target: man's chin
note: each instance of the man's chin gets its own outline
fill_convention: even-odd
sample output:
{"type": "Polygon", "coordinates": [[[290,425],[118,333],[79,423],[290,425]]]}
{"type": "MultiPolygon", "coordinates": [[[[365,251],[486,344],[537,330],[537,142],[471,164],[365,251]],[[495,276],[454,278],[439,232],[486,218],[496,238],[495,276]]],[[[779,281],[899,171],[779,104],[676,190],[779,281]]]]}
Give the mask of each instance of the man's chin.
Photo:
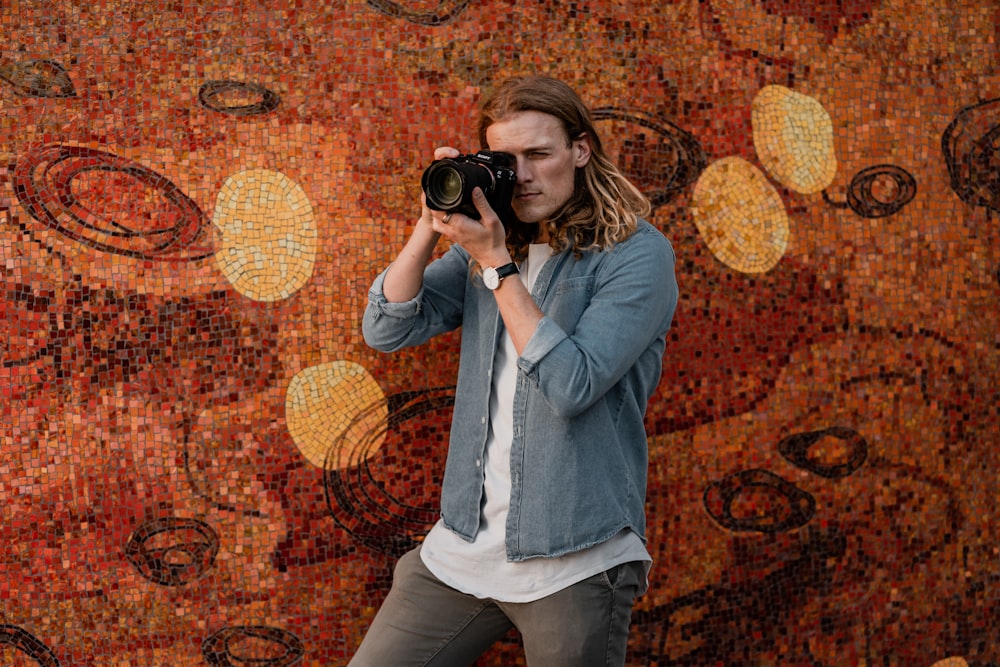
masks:
{"type": "Polygon", "coordinates": [[[541,216],[536,213],[515,207],[513,207],[513,211],[518,221],[526,225],[535,225],[541,220],[541,216]]]}

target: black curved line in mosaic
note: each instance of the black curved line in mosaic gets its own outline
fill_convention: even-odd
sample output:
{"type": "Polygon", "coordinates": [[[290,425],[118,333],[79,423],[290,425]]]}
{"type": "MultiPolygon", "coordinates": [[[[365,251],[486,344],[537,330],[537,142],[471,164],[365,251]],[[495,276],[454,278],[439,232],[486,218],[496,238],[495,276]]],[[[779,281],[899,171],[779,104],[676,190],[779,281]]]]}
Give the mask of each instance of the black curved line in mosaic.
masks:
{"type": "MultiPolygon", "coordinates": [[[[632,123],[651,130],[665,139],[672,154],[672,160],[665,170],[661,164],[642,164],[638,170],[629,170],[629,172],[654,173],[660,180],[655,191],[644,193],[651,201],[654,207],[664,205],[670,201],[683,189],[696,181],[707,165],[707,157],[699,142],[694,136],[667,120],[653,116],[641,111],[620,109],[612,107],[595,108],[591,113],[595,122],[603,120],[613,120],[632,123]]],[[[638,157],[641,161],[647,155],[644,147],[638,157]]],[[[619,161],[619,167],[627,170],[627,165],[619,161]]]]}
{"type": "Polygon", "coordinates": [[[196,495],[209,503],[215,508],[221,511],[239,513],[248,517],[259,518],[266,518],[269,516],[260,510],[247,506],[240,506],[230,503],[222,502],[216,499],[214,495],[203,485],[196,479],[195,474],[192,468],[192,458],[186,447],[182,455],[186,476],[196,495]]]}
{"type": "MultiPolygon", "coordinates": [[[[771,564],[777,567],[761,576],[726,581],[722,584],[711,584],[679,596],[664,604],[633,612],[632,622],[633,632],[629,652],[631,664],[696,667],[707,665],[742,666],[745,655],[734,661],[733,647],[749,648],[755,642],[766,645],[771,637],[788,632],[787,624],[796,607],[817,593],[827,591],[836,579],[836,570],[846,553],[847,539],[836,526],[822,529],[807,529],[801,542],[790,543],[794,551],[773,554],[771,564]]],[[[765,570],[769,563],[764,561],[755,566],[765,570]]]]}
{"type": "Polygon", "coordinates": [[[748,469],[728,476],[722,480],[711,483],[706,489],[703,499],[704,505],[711,517],[724,528],[734,531],[751,531],[767,533],[778,533],[796,529],[806,525],[815,514],[816,501],[813,496],[773,473],[762,469],[748,469]],[[769,493],[768,504],[773,505],[781,501],[780,508],[766,507],[767,511],[745,517],[737,516],[733,510],[733,504],[747,494],[755,491],[765,491],[769,493]]]}
{"type": "Polygon", "coordinates": [[[919,390],[924,401],[928,403],[933,400],[927,383],[928,379],[924,371],[919,375],[905,371],[897,370],[882,370],[872,373],[854,376],[841,382],[838,387],[842,390],[847,390],[854,386],[877,382],[887,384],[898,383],[908,387],[915,387],[919,390]]]}
{"type": "MultiPolygon", "coordinates": [[[[195,261],[214,255],[211,225],[197,204],[167,178],[126,158],[88,147],[61,145],[48,145],[23,155],[17,162],[13,177],[13,187],[19,201],[35,220],[73,240],[96,250],[142,259],[168,261],[195,261]],[[136,220],[108,219],[89,209],[77,199],[74,186],[77,179],[93,173],[108,173],[125,176],[144,189],[154,191],[168,206],[167,211],[148,211],[136,220]]],[[[117,203],[109,199],[109,207],[117,203]]]]}
{"type": "Polygon", "coordinates": [[[856,214],[869,219],[886,217],[897,213],[915,198],[918,184],[912,175],[900,167],[889,164],[880,164],[859,171],[852,179],[844,202],[837,202],[831,199],[826,190],[821,191],[825,203],[837,208],[849,208],[856,214]],[[891,201],[884,201],[873,193],[873,187],[879,180],[889,179],[893,182],[895,193],[891,201]]]}
{"type": "Polygon", "coordinates": [[[186,434],[185,439],[185,446],[182,456],[183,466],[187,479],[193,490],[195,495],[210,503],[215,508],[221,511],[240,513],[247,517],[260,518],[267,518],[267,514],[258,509],[248,506],[241,506],[221,501],[207,488],[207,484],[202,484],[197,478],[193,464],[195,457],[192,456],[189,448],[190,438],[186,434]]]}
{"type": "Polygon", "coordinates": [[[184,446],[182,454],[182,465],[189,484],[193,490],[194,494],[209,503],[218,510],[243,514],[244,516],[256,518],[267,518],[267,514],[249,504],[241,505],[221,501],[211,488],[207,479],[202,480],[196,470],[200,462],[212,459],[204,454],[204,447],[202,453],[193,451],[191,419],[187,418],[183,424],[184,440],[184,446]]]}
{"type": "Polygon", "coordinates": [[[19,96],[41,98],[69,98],[77,96],[74,85],[62,65],[54,61],[45,59],[39,59],[17,63],[9,62],[0,64],[0,79],[8,82],[19,96]]]}
{"type": "MultiPolygon", "coordinates": [[[[947,447],[963,448],[967,425],[966,414],[968,409],[960,395],[935,393],[933,384],[936,379],[945,383],[949,388],[963,386],[956,376],[962,373],[958,369],[965,365],[960,361],[970,353],[947,335],[938,331],[922,327],[862,327],[850,330],[852,334],[872,335],[895,341],[930,341],[957,355],[944,364],[946,375],[932,373],[926,361],[921,365],[916,365],[911,369],[880,368],[871,372],[852,376],[840,382],[838,386],[841,391],[846,391],[855,386],[871,383],[882,383],[888,386],[898,386],[913,387],[919,391],[922,399],[927,406],[935,405],[944,412],[960,416],[949,425],[947,447]]],[[[941,354],[941,359],[948,358],[941,354]]]]}
{"type": "Polygon", "coordinates": [[[375,10],[392,18],[401,18],[416,24],[430,26],[439,26],[451,21],[464,11],[471,0],[441,0],[434,10],[428,11],[421,8],[414,8],[408,7],[406,2],[397,2],[393,0],[367,0],[368,4],[375,10]]]}
{"type": "Polygon", "coordinates": [[[199,88],[198,97],[199,101],[204,107],[217,112],[235,116],[250,116],[267,114],[277,109],[280,104],[280,98],[276,93],[265,87],[251,83],[232,80],[213,80],[205,83],[199,88]],[[254,97],[259,101],[249,104],[233,105],[224,103],[225,97],[230,95],[254,97]]]}
{"type": "Polygon", "coordinates": [[[848,209],[849,205],[847,201],[835,201],[831,199],[827,191],[825,189],[821,192],[824,202],[832,207],[840,209],[848,209]]]}
{"type": "Polygon", "coordinates": [[[941,141],[942,152],[949,174],[951,187],[961,200],[972,206],[984,207],[993,211],[1000,211],[1000,98],[995,98],[962,108],[943,133],[941,141]]]}
{"type": "Polygon", "coordinates": [[[155,583],[166,586],[180,586],[196,580],[212,568],[220,545],[219,535],[206,522],[196,519],[168,517],[146,521],[129,537],[124,551],[126,559],[134,565],[142,576],[155,583]]]}
{"type": "Polygon", "coordinates": [[[725,22],[720,19],[711,0],[698,0],[698,22],[703,36],[714,38],[727,59],[737,57],[759,62],[763,67],[759,68],[758,83],[762,85],[776,82],[775,73],[766,71],[765,67],[776,67],[787,70],[787,86],[793,86],[795,78],[794,73],[795,62],[794,58],[771,55],[752,48],[738,47],[724,29],[725,22]]]}
{"type": "Polygon", "coordinates": [[[41,667],[57,667],[61,664],[53,651],[36,637],[26,630],[18,626],[10,624],[0,624],[0,645],[10,646],[25,656],[35,661],[41,667]]]}
{"type": "Polygon", "coordinates": [[[917,192],[917,184],[915,178],[908,172],[897,166],[889,164],[882,164],[866,168],[858,172],[852,180],[847,195],[847,203],[854,212],[865,218],[877,218],[889,216],[898,212],[913,200],[917,192]],[[878,181],[886,178],[891,179],[895,187],[895,195],[891,201],[883,201],[873,194],[873,185],[878,181]]]}
{"type": "Polygon", "coordinates": [[[294,634],[284,629],[263,625],[240,625],[224,628],[216,632],[204,640],[201,647],[203,655],[208,664],[229,667],[253,666],[258,667],[290,667],[300,662],[305,654],[305,648],[301,640],[294,634]],[[253,655],[240,653],[238,648],[241,643],[248,643],[252,640],[255,650],[253,655]],[[257,655],[265,652],[269,655],[257,655]]]}
{"type": "Polygon", "coordinates": [[[836,426],[792,435],[782,439],[777,446],[779,453],[796,466],[825,478],[835,479],[849,476],[864,464],[868,454],[868,442],[856,431],[847,427],[836,426]],[[814,456],[814,445],[827,438],[834,438],[848,447],[846,462],[833,464],[823,463],[814,456]]]}
{"type": "MultiPolygon", "coordinates": [[[[386,434],[404,426],[409,419],[450,408],[454,405],[454,387],[448,388],[401,392],[388,397],[389,415],[386,428],[365,434],[365,442],[344,443],[341,439],[332,443],[326,459],[337,457],[344,448],[350,447],[352,465],[340,470],[329,464],[324,466],[324,491],[328,510],[335,522],[361,543],[377,551],[398,556],[416,545],[418,536],[423,534],[437,520],[439,512],[437,503],[421,506],[409,504],[391,493],[384,482],[375,475],[366,455],[371,444],[381,441],[386,434]]],[[[368,416],[367,411],[355,417],[355,422],[364,422],[368,416]]],[[[355,430],[349,427],[343,433],[350,433],[355,430]]]]}

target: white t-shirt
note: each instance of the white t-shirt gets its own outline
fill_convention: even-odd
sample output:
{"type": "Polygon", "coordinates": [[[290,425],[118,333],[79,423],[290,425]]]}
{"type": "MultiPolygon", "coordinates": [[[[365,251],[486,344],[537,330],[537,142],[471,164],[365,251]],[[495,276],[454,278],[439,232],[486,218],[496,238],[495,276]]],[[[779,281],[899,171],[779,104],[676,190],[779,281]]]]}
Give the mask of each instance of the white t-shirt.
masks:
{"type": "MultiPolygon", "coordinates": [[[[422,560],[429,570],[444,583],[467,594],[507,602],[528,602],[535,601],[624,562],[643,561],[648,569],[651,559],[638,535],[627,529],[609,540],[584,550],[553,558],[534,558],[518,562],[507,561],[505,548],[506,526],[511,488],[510,453],[513,436],[513,401],[517,375],[517,354],[510,336],[505,332],[501,338],[494,364],[490,405],[490,428],[483,465],[485,466],[484,501],[479,532],[473,542],[467,542],[439,522],[428,533],[421,548],[422,560]]],[[[548,244],[531,244],[527,258],[520,267],[519,277],[530,291],[545,262],[552,254],[548,244]]]]}

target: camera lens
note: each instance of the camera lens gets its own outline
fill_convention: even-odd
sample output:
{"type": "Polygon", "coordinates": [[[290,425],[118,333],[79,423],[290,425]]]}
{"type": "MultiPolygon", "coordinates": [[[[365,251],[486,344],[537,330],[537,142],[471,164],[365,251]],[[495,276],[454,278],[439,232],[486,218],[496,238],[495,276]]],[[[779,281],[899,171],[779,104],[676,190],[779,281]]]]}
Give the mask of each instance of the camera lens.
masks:
{"type": "Polygon", "coordinates": [[[428,184],[429,196],[441,207],[451,207],[457,205],[461,200],[463,193],[463,179],[458,170],[451,166],[444,165],[430,176],[428,184]]]}

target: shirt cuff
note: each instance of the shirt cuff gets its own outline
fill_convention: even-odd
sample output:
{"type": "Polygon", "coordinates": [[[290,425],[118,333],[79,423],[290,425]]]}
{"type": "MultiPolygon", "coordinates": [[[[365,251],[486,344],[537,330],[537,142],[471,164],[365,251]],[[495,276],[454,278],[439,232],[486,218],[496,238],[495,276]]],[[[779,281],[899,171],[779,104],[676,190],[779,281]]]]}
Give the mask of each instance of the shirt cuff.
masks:
{"type": "Polygon", "coordinates": [[[518,360],[518,366],[527,374],[531,374],[544,357],[561,342],[567,338],[566,333],[553,321],[547,317],[542,317],[518,360]]]}
{"type": "Polygon", "coordinates": [[[386,300],[383,290],[384,281],[391,265],[378,274],[369,291],[369,301],[383,315],[400,319],[405,319],[415,316],[420,310],[420,303],[423,292],[423,286],[414,298],[403,302],[390,302],[386,300]]]}

